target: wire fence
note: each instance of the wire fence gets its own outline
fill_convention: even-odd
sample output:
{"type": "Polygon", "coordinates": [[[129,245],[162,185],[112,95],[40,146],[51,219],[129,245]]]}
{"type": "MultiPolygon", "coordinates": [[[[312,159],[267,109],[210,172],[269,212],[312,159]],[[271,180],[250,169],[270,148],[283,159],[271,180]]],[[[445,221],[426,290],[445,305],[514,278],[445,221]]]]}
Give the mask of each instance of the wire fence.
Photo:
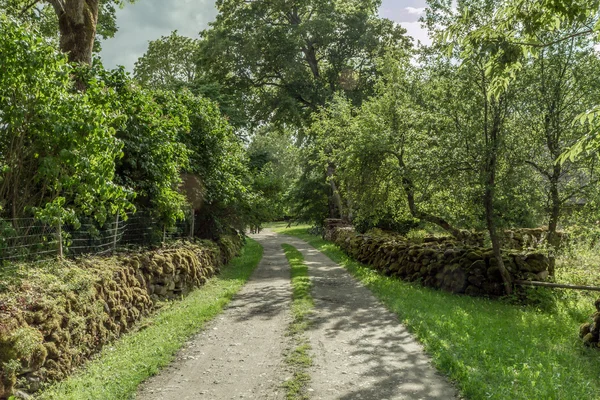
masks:
{"type": "Polygon", "coordinates": [[[177,222],[176,226],[167,228],[163,223],[150,215],[139,212],[124,219],[117,215],[110,220],[101,225],[92,220],[84,221],[77,227],[68,224],[55,226],[49,225],[32,218],[0,220],[0,269],[8,268],[15,263],[24,261],[31,262],[45,261],[59,257],[75,257],[85,255],[97,255],[110,254],[122,249],[134,247],[148,247],[167,241],[191,236],[194,229],[193,219],[190,214],[185,220],[177,222]]]}

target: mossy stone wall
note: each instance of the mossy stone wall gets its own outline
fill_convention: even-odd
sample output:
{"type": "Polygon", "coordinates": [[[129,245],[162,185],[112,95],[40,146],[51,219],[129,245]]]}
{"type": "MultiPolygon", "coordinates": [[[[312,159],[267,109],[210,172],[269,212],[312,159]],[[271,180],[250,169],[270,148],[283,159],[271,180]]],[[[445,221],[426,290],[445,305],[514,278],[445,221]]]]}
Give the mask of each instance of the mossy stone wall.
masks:
{"type": "MultiPolygon", "coordinates": [[[[383,274],[399,278],[406,281],[419,281],[425,286],[437,288],[454,293],[476,296],[489,295],[496,296],[504,294],[502,280],[492,249],[465,245],[447,238],[440,240],[436,238],[427,238],[420,243],[411,242],[398,235],[375,230],[364,234],[358,234],[350,227],[336,227],[327,231],[325,236],[335,243],[356,260],[369,265],[383,274]]],[[[505,252],[503,260],[506,267],[514,279],[535,280],[545,280],[548,275],[549,260],[546,255],[539,253],[505,252]]]]}
{"type": "Polygon", "coordinates": [[[241,247],[241,238],[232,235],[218,243],[204,241],[195,243],[181,242],[156,250],[104,258],[96,257],[50,264],[37,267],[26,266],[12,282],[3,282],[4,289],[0,294],[0,399],[7,399],[17,387],[28,393],[37,391],[42,383],[64,378],[105,345],[129,330],[142,318],[153,311],[158,300],[177,298],[202,285],[236,254],[241,247]]]}
{"type": "Polygon", "coordinates": [[[585,323],[580,326],[580,330],[579,334],[583,341],[585,345],[591,347],[600,348],[600,299],[596,299],[595,304],[596,311],[590,318],[592,322],[585,323]]]}

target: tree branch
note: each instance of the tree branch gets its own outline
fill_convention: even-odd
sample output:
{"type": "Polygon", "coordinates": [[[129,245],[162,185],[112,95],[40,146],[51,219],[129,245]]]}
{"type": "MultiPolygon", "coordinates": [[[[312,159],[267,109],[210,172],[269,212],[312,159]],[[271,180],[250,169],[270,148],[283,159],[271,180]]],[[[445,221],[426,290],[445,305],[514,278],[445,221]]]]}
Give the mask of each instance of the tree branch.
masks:
{"type": "Polygon", "coordinates": [[[532,47],[537,48],[543,48],[547,47],[578,37],[587,35],[592,33],[595,31],[590,28],[583,31],[577,32],[567,35],[563,37],[550,42],[545,43],[523,42],[511,42],[512,44],[519,45],[523,45],[532,47]]]}
{"type": "Polygon", "coordinates": [[[530,165],[535,169],[542,175],[548,179],[550,179],[551,178],[550,173],[549,173],[541,167],[532,161],[526,160],[525,163],[530,165]]]}
{"type": "Polygon", "coordinates": [[[42,0],[35,0],[33,1],[22,9],[19,15],[19,17],[23,17],[27,12],[41,1],[42,0]]]}

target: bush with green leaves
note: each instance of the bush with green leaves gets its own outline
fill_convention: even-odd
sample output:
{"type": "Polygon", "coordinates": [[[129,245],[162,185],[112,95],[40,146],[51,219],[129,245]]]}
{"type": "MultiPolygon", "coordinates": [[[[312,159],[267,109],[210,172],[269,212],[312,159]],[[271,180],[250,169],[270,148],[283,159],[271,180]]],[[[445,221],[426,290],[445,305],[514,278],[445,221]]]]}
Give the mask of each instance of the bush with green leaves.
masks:
{"type": "Polygon", "coordinates": [[[77,227],[81,221],[93,219],[100,225],[117,212],[144,210],[168,226],[183,218],[189,205],[181,186],[183,172],[197,176],[202,186],[202,217],[212,221],[207,227],[211,235],[228,230],[232,226],[243,230],[249,212],[249,197],[246,190],[247,165],[242,143],[214,103],[185,91],[178,92],[142,88],[121,68],[107,72],[99,62],[92,67],[69,64],[65,55],[59,52],[56,43],[37,33],[35,29],[4,15],[0,15],[0,173],[0,218],[36,217],[51,225],[67,223],[77,227]]]}
{"type": "Polygon", "coordinates": [[[78,68],[68,64],[66,56],[57,51],[56,44],[37,33],[35,29],[0,13],[0,116],[0,205],[4,217],[14,218],[35,216],[50,223],[69,221],[77,224],[78,215],[88,215],[103,223],[108,215],[127,207],[130,192],[115,182],[115,164],[121,155],[123,143],[117,138],[114,127],[122,116],[113,91],[96,79],[89,79],[85,93],[74,90],[73,76],[79,74],[78,68]]]}

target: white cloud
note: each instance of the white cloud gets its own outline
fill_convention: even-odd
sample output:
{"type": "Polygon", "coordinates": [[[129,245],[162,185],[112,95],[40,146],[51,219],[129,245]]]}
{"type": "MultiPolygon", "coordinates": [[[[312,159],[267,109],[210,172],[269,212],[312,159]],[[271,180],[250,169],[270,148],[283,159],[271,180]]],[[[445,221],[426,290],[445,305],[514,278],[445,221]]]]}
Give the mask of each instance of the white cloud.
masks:
{"type": "Polygon", "coordinates": [[[208,27],[208,23],[214,19],[217,13],[214,0],[144,0],[131,4],[125,3],[126,7],[117,10],[117,24],[119,29],[114,38],[107,40],[103,42],[101,55],[103,63],[106,68],[112,68],[122,64],[128,71],[132,71],[135,61],[145,53],[148,46],[148,42],[170,34],[174,30],[178,30],[179,34],[196,38],[200,31],[208,27]]]}
{"type": "Polygon", "coordinates": [[[415,14],[419,15],[423,13],[425,10],[425,8],[405,7],[405,10],[410,14],[415,14]]]}
{"type": "Polygon", "coordinates": [[[423,45],[431,45],[433,41],[429,38],[427,30],[422,28],[421,23],[417,21],[418,22],[401,22],[400,25],[407,30],[407,35],[412,36],[414,40],[415,46],[419,40],[423,45]]]}

